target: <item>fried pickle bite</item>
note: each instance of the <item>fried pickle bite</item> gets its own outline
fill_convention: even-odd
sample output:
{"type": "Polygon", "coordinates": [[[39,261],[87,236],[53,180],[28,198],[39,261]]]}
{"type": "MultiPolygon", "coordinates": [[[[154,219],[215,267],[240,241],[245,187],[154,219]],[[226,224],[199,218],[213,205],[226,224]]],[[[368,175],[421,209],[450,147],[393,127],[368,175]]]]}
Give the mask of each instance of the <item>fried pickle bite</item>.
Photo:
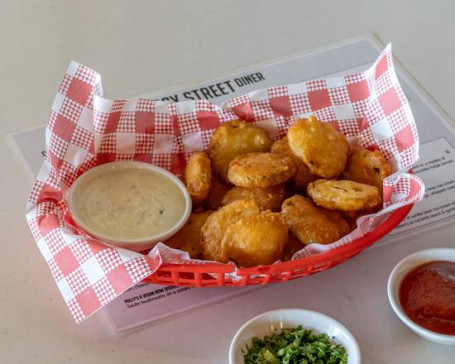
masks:
{"type": "Polygon", "coordinates": [[[255,125],[239,120],[222,123],[214,132],[211,138],[209,145],[208,154],[212,162],[213,170],[224,179],[227,180],[227,175],[230,162],[237,156],[245,153],[258,152],[268,152],[272,144],[270,137],[265,130],[255,125]]]}
{"type": "Polygon", "coordinates": [[[234,201],[245,199],[252,199],[256,201],[259,205],[262,211],[263,210],[280,211],[282,203],[287,196],[287,190],[286,185],[282,184],[280,185],[263,188],[259,187],[252,188],[238,187],[234,187],[226,193],[221,201],[222,205],[226,205],[234,201]]]}
{"type": "Polygon", "coordinates": [[[253,200],[239,200],[225,206],[210,215],[202,227],[201,232],[201,240],[202,254],[204,259],[226,263],[228,259],[221,245],[222,240],[227,228],[241,218],[249,215],[260,214],[260,208],[257,202],[253,200]]]}
{"type": "Polygon", "coordinates": [[[210,190],[205,204],[208,210],[216,210],[222,206],[223,206],[222,201],[227,192],[231,189],[223,184],[214,178],[212,181],[212,186],[210,190]]]}
{"type": "Polygon", "coordinates": [[[301,157],[312,173],[325,178],[334,178],[341,174],[345,169],[349,152],[349,145],[345,136],[328,123],[319,122],[313,115],[309,118],[296,120],[289,130],[287,135],[290,148],[300,159],[301,157]]]}
{"type": "Polygon", "coordinates": [[[377,209],[373,210],[368,210],[348,211],[343,211],[344,216],[348,222],[351,229],[351,231],[357,228],[358,227],[357,222],[358,219],[363,216],[375,213],[377,209]]]}
{"type": "Polygon", "coordinates": [[[186,224],[174,235],[169,239],[166,243],[169,247],[182,250],[187,251],[192,259],[196,259],[201,258],[202,254],[201,239],[201,229],[205,222],[212,212],[203,212],[199,213],[192,213],[189,218],[186,224]]]}
{"type": "Polygon", "coordinates": [[[283,260],[286,261],[290,261],[296,252],[302,249],[303,249],[304,246],[300,240],[296,237],[294,235],[292,232],[289,232],[288,237],[288,241],[285,247],[283,254],[283,260]]]}
{"type": "Polygon", "coordinates": [[[285,200],[282,206],[282,214],[290,230],[302,244],[307,245],[312,243],[327,244],[334,242],[338,240],[345,235],[349,233],[350,229],[348,224],[341,214],[335,211],[329,211],[319,208],[309,199],[299,195],[296,195],[285,200]]]}
{"type": "Polygon", "coordinates": [[[268,211],[264,211],[259,214],[250,215],[241,218],[228,227],[222,241],[222,246],[228,259],[233,261],[239,266],[248,267],[271,264],[277,260],[282,259],[284,248],[287,243],[288,235],[288,227],[280,214],[268,211]]]}
{"type": "Polygon", "coordinates": [[[287,136],[281,139],[274,142],[271,149],[271,153],[279,154],[280,155],[290,157],[294,163],[296,167],[296,173],[293,177],[294,187],[306,187],[309,183],[319,179],[319,176],[312,174],[309,168],[305,163],[302,158],[298,157],[291,149],[289,146],[287,136]]]}
{"type": "Polygon", "coordinates": [[[309,184],[308,187],[308,194],[316,204],[327,209],[334,210],[350,211],[369,210],[376,208],[382,201],[377,187],[372,186],[356,182],[345,180],[327,180],[321,179],[309,184]]]}
{"type": "Polygon", "coordinates": [[[228,180],[236,186],[251,188],[256,187],[260,187],[264,188],[285,183],[295,174],[296,168],[290,157],[283,156],[271,153],[246,153],[238,156],[231,161],[228,172],[228,180]]]}
{"type": "Polygon", "coordinates": [[[186,186],[189,193],[195,206],[200,205],[203,200],[205,200],[208,195],[211,188],[212,172],[210,160],[205,152],[199,152],[192,155],[188,161],[183,175],[186,186]]]}
{"type": "Polygon", "coordinates": [[[345,171],[343,173],[344,180],[345,179],[374,186],[377,187],[381,196],[383,192],[383,179],[391,174],[391,167],[387,162],[379,150],[372,151],[357,147],[352,147],[345,171]]]}

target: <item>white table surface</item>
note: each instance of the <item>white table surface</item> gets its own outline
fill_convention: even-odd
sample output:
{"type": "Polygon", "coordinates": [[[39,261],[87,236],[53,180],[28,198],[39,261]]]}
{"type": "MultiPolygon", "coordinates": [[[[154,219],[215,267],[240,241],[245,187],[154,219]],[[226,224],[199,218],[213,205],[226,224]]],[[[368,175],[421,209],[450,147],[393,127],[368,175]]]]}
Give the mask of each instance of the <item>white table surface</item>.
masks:
{"type": "MultiPolygon", "coordinates": [[[[46,120],[57,86],[70,60],[74,59],[102,72],[106,97],[128,97],[203,79],[242,67],[367,33],[374,33],[385,43],[393,41],[395,55],[453,118],[455,114],[454,92],[455,88],[455,1],[301,1],[150,1],[96,1],[18,0],[3,1],[0,13],[0,129],[1,135],[38,125],[46,120]]],[[[436,246],[455,246],[455,225],[403,242],[371,250],[334,269],[300,280],[272,286],[151,326],[116,335],[110,331],[103,316],[96,315],[77,327],[73,321],[32,238],[24,218],[24,207],[29,187],[22,171],[3,142],[0,147],[2,169],[1,188],[3,195],[0,217],[2,240],[0,259],[0,362],[8,363],[226,363],[229,343],[237,328],[253,316],[272,309],[294,307],[314,309],[330,315],[344,323],[358,339],[365,363],[454,363],[455,348],[431,344],[416,336],[397,319],[387,301],[386,282],[389,272],[402,257],[421,248],[436,246]]]]}

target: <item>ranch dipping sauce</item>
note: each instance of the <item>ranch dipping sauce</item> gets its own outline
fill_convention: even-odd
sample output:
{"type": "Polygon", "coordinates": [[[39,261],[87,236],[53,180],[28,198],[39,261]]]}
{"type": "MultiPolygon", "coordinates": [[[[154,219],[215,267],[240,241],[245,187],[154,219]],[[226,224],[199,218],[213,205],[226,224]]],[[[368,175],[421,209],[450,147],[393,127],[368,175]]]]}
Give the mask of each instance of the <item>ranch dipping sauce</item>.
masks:
{"type": "Polygon", "coordinates": [[[72,197],[75,210],[86,227],[96,233],[114,239],[130,240],[143,239],[166,232],[176,225],[182,218],[185,213],[186,205],[185,197],[180,187],[168,177],[152,170],[136,168],[114,168],[90,178],[76,186],[72,197]]]}

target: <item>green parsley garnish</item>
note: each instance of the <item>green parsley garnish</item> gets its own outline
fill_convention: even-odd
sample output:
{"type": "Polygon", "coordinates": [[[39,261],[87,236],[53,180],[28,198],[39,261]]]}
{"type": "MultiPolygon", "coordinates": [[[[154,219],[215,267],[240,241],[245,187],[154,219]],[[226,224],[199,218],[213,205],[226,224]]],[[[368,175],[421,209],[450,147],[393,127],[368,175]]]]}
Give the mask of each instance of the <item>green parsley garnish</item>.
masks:
{"type": "Polygon", "coordinates": [[[294,328],[283,329],[278,333],[266,336],[262,340],[256,337],[252,339],[252,344],[243,351],[245,364],[343,364],[347,363],[348,356],[344,347],[341,345],[330,342],[328,334],[318,334],[314,333],[310,330],[303,329],[301,325],[294,328]]]}

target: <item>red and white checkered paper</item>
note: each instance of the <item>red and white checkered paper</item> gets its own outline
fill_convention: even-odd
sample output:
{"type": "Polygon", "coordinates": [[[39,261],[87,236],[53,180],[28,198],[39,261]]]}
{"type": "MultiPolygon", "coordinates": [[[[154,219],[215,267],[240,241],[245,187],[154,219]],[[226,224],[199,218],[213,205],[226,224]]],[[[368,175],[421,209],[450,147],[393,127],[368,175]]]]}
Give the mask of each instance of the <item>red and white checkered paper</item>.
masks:
{"type": "Polygon", "coordinates": [[[70,64],[56,95],[46,129],[46,157],[29,197],[26,216],[34,237],[75,320],[79,323],[126,290],[155,272],[163,262],[188,262],[187,255],[160,244],[146,255],[106,245],[87,235],[75,225],[68,211],[65,196],[68,189],[78,176],[96,165],[118,160],[133,160],[152,163],[165,168],[176,174],[181,173],[189,156],[193,153],[207,148],[211,134],[220,123],[240,118],[265,128],[274,140],[283,137],[295,119],[313,114],[321,121],[331,123],[347,136],[351,141],[364,147],[380,149],[396,172],[384,182],[384,208],[380,213],[359,219],[359,229],[338,242],[328,245],[312,244],[296,254],[295,258],[323,251],[347,243],[371,230],[397,208],[422,200],[425,186],[418,177],[405,173],[418,159],[419,142],[415,123],[407,100],[399,84],[393,65],[391,50],[389,45],[367,72],[258,90],[230,100],[220,107],[206,101],[164,102],[145,99],[109,100],[102,97],[101,76],[93,70],[74,62],[70,64]]]}

